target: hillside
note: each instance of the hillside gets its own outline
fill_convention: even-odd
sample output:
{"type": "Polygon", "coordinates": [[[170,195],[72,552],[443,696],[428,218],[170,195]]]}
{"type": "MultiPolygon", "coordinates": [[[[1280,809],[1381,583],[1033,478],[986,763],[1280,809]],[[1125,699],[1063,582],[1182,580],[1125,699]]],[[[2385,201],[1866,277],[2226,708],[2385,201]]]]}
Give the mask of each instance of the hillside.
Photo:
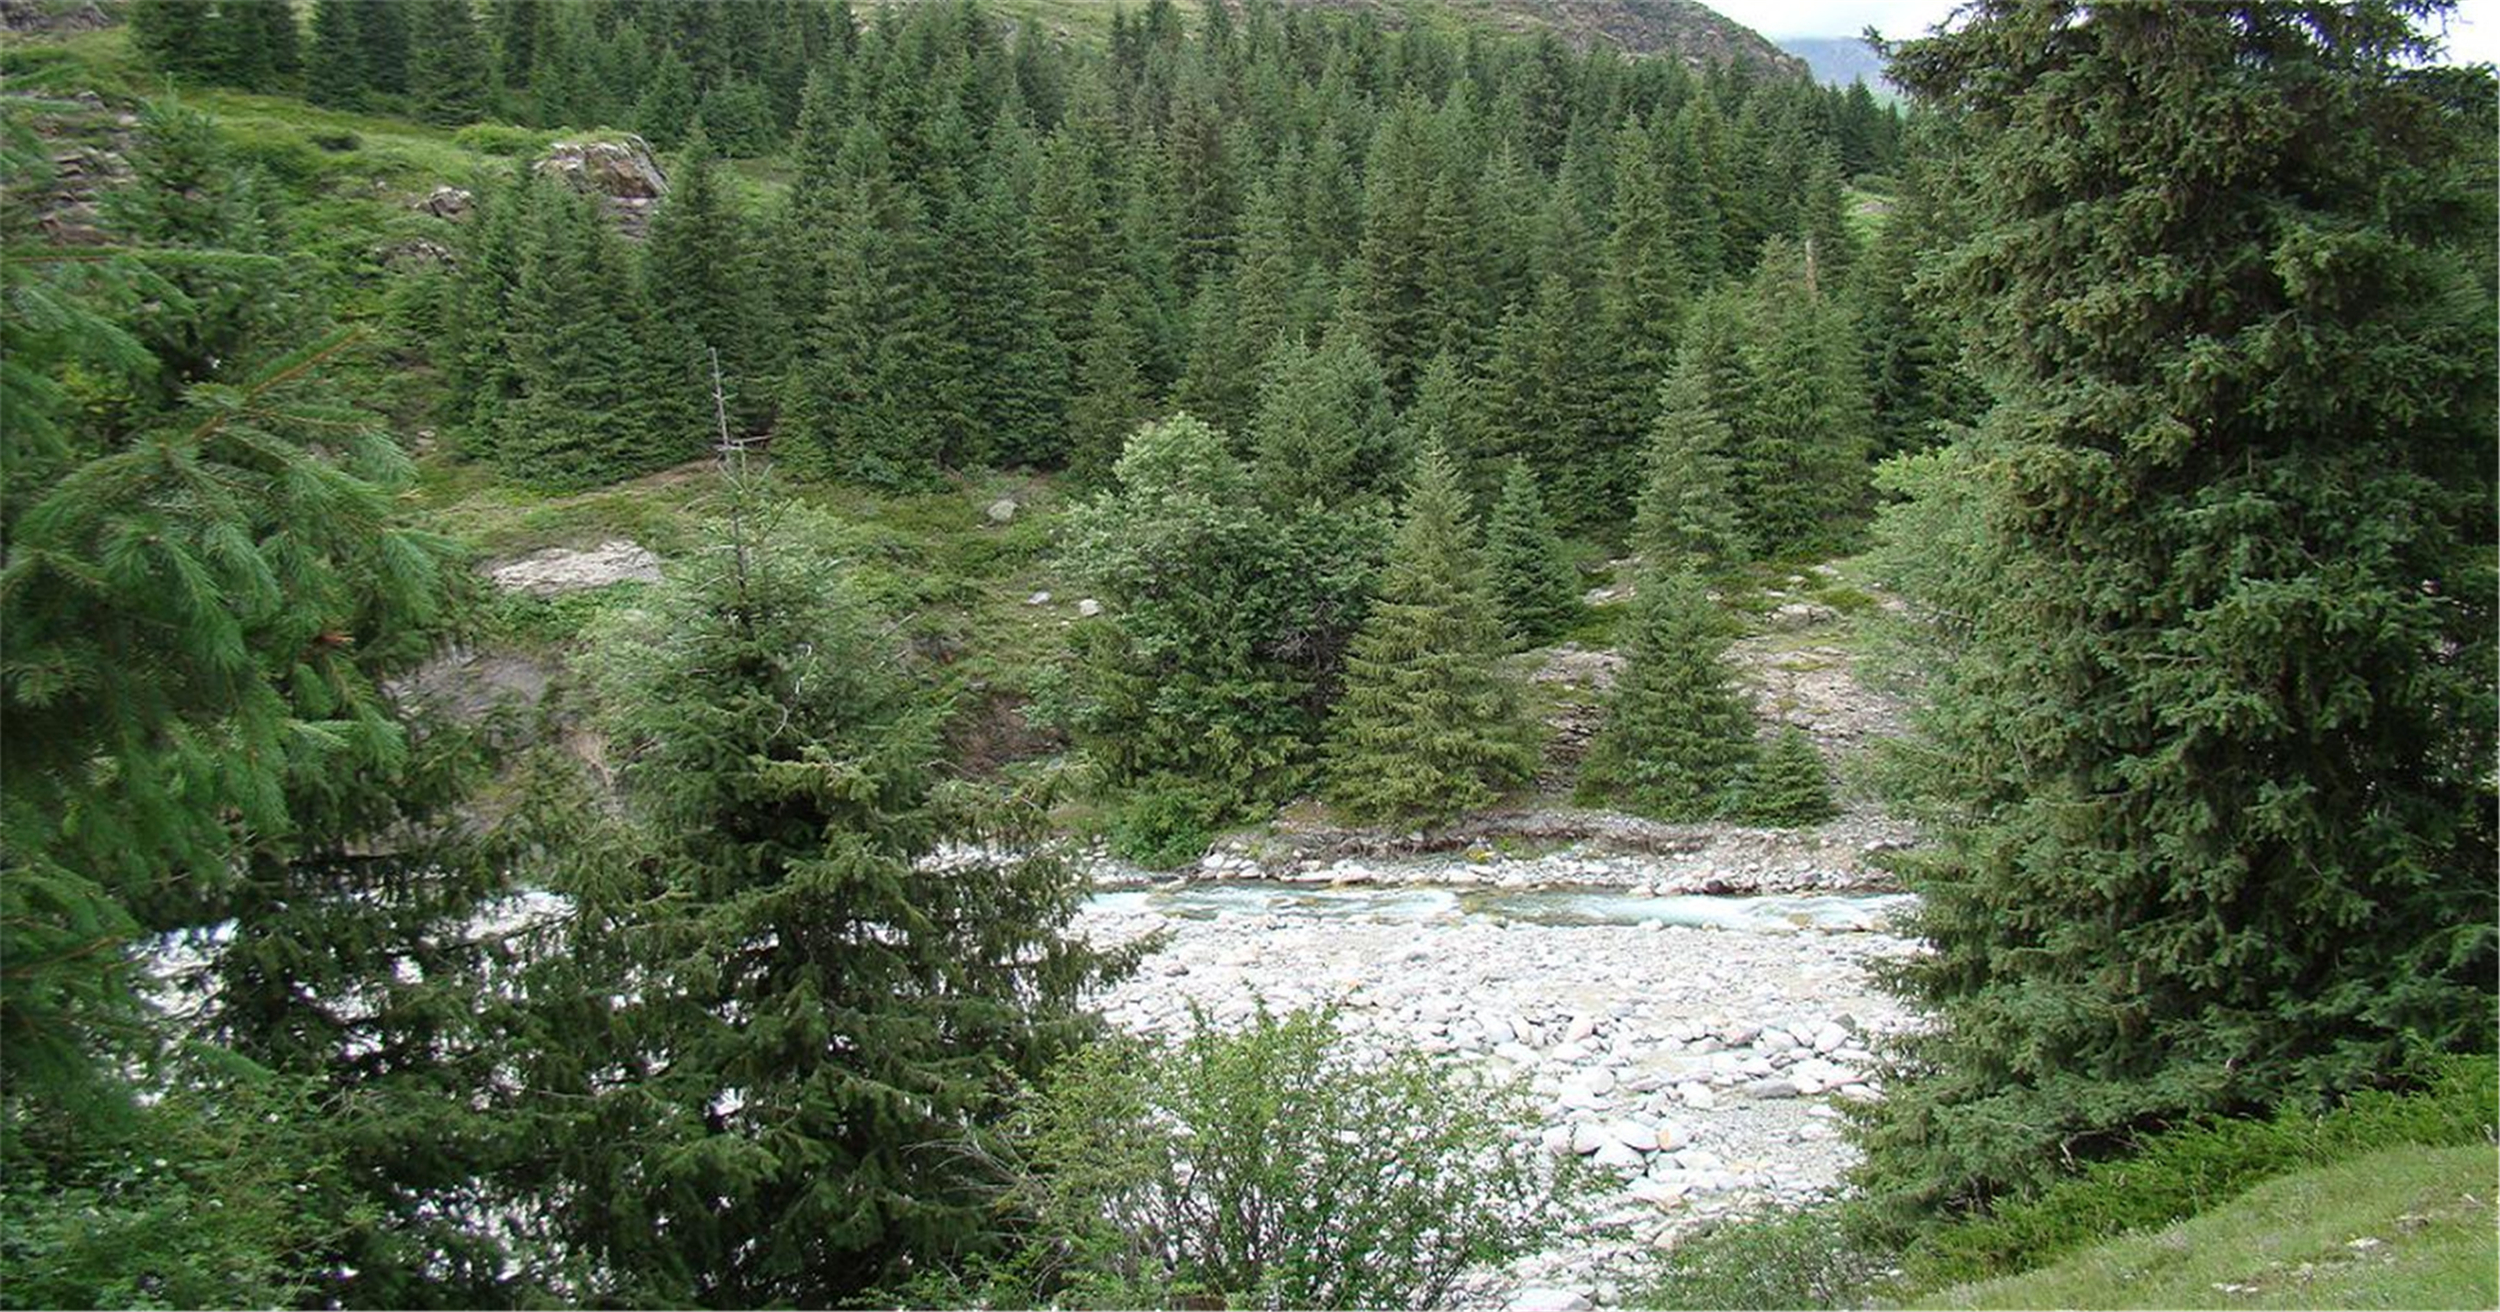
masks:
{"type": "Polygon", "coordinates": [[[2228,1205],[2160,1231],[2113,1240],[2038,1272],[1950,1289],[1915,1306],[1939,1308],[2043,1308],[2494,1307],[2495,1301],[2492,1182],[2494,1158],[2488,1146],[2400,1148],[2270,1181],[2228,1205]]]}

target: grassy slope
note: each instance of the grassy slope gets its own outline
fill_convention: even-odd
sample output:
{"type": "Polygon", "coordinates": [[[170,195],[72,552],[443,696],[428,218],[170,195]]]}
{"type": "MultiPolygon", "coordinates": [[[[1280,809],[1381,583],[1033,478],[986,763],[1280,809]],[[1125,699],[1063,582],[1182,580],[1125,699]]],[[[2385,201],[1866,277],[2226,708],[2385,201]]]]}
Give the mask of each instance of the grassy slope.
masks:
{"type": "Polygon", "coordinates": [[[2490,1146],[2398,1148],[2268,1181],[2232,1203],[2157,1232],[2112,1240],[2043,1270],[1943,1291],[1912,1306],[1938,1308],[2485,1308],[2500,1306],[2500,1278],[2495,1278],[2495,1153],[2490,1146]]]}

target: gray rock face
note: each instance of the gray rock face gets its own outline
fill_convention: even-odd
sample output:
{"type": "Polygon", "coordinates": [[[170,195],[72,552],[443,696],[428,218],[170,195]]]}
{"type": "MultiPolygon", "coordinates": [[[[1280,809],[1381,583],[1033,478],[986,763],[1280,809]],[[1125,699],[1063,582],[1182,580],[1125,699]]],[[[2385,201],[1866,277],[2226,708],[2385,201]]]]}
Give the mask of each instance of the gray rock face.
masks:
{"type": "Polygon", "coordinates": [[[444,185],[435,187],[428,195],[415,202],[412,208],[435,217],[453,221],[465,218],[474,209],[474,196],[469,190],[444,185]]]}
{"type": "Polygon", "coordinates": [[[639,237],[647,231],[649,219],[668,190],[667,180],[643,138],[629,134],[613,140],[556,142],[534,166],[538,173],[562,178],[576,189],[599,198],[604,208],[628,235],[639,237]]]}
{"type": "Polygon", "coordinates": [[[553,596],[626,582],[656,582],[660,579],[659,558],[638,544],[620,539],[603,542],[587,549],[553,548],[488,568],[487,575],[500,589],[537,596],[553,596]]]}

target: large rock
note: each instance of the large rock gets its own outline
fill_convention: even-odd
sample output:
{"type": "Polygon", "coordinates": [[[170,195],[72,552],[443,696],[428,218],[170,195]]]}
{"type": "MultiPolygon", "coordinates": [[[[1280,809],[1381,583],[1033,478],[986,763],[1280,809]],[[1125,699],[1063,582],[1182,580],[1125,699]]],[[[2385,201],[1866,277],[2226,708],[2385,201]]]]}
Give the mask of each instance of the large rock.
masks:
{"type": "Polygon", "coordinates": [[[445,185],[436,187],[426,196],[415,202],[412,208],[438,218],[455,221],[466,217],[474,208],[474,196],[469,190],[445,185]]]}
{"type": "Polygon", "coordinates": [[[626,582],[657,582],[660,577],[659,560],[653,553],[635,543],[619,539],[603,542],[587,549],[553,548],[487,568],[488,577],[501,589],[538,596],[553,596],[626,582]]]}
{"type": "Polygon", "coordinates": [[[538,173],[559,177],[578,190],[595,195],[629,235],[642,236],[647,230],[649,219],[668,190],[668,182],[643,138],[629,134],[613,140],[555,142],[534,166],[538,173]]]}

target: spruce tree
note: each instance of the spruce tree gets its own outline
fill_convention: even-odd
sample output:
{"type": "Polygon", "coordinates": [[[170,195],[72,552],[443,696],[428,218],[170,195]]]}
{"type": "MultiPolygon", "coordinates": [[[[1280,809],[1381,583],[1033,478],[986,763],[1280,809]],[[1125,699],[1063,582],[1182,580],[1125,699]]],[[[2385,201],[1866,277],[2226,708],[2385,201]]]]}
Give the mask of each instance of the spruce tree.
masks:
{"type": "Polygon", "coordinates": [[[1835,550],[1856,536],[1866,500],[1871,419],[1854,332],[1832,285],[1797,244],[1782,239],[1767,246],[1751,289],[1749,334],[1740,351],[1748,386],[1733,416],[1735,485],[1749,541],[1767,557],[1787,557],[1835,550]]]}
{"type": "Polygon", "coordinates": [[[938,717],[917,675],[825,550],[841,530],[823,517],[780,512],[740,475],[712,545],[669,574],[647,604],[594,634],[592,666],[599,716],[618,766],[627,827],[558,875],[571,906],[528,991],[533,1026],[557,1037],[519,1062],[520,1104],[561,1166],[529,1203],[620,1299],[686,1306],[836,1305],[977,1250],[990,1234],[992,1196],[979,1163],[996,1145],[1010,1090],[1091,1035],[1095,1023],[1077,1005],[1121,965],[1066,933],[1087,887],[1081,871],[1035,851],[1034,813],[945,787],[936,769],[938,717]]]}
{"type": "Polygon", "coordinates": [[[652,219],[643,264],[653,320],[685,337],[688,354],[667,364],[709,410],[711,352],[717,352],[730,421],[741,431],[761,428],[769,417],[783,356],[755,278],[752,232],[721,187],[720,165],[699,131],[676,162],[669,196],[652,219]]]}
{"type": "Polygon", "coordinates": [[[368,86],[361,44],[362,18],[358,11],[367,6],[364,0],[316,0],[312,12],[312,47],[307,58],[306,97],[313,103],[336,109],[358,105],[368,86]]]}
{"type": "Polygon", "coordinates": [[[1485,554],[1492,600],[1506,638],[1514,646],[1536,646],[1550,641],[1571,627],[1583,612],[1574,575],[1544,504],[1535,474],[1524,460],[1513,460],[1488,523],[1485,554]]]}
{"type": "Polygon", "coordinates": [[[1149,412],[1151,402],[1140,366],[1144,341],[1124,311],[1122,297],[1106,289],[1096,301],[1087,337],[1079,353],[1077,384],[1068,406],[1069,443],[1068,470],[1081,483],[1098,485],[1107,480],[1128,436],[1149,412]]]}
{"type": "Polygon", "coordinates": [[[649,356],[635,313],[635,288],[621,242],[591,201],[557,182],[541,179],[530,213],[538,227],[522,255],[505,339],[518,394],[499,411],[494,454],[510,479],[562,491],[601,484],[661,467],[676,453],[655,445],[642,402],[649,356]]]}
{"type": "Polygon", "coordinates": [[[1344,693],[1329,724],[1329,796],[1346,816],[1357,821],[1427,822],[1448,819],[1485,805],[1535,772],[1533,733],[1515,686],[1499,667],[1503,636],[1474,545],[1472,519],[1456,468],[1438,446],[1423,451],[1371,608],[1348,654],[1344,693]]]}
{"type": "Polygon", "coordinates": [[[1355,321],[1342,317],[1315,351],[1290,338],[1280,339],[1264,364],[1260,403],[1251,431],[1258,482],[1271,505],[1290,508],[1314,499],[1330,501],[1386,493],[1403,472],[1387,384],[1355,321]]]}
{"type": "Polygon", "coordinates": [[[430,123],[453,126],[476,122],[487,112],[487,51],[471,0],[407,0],[407,80],[416,116],[430,123]]]}
{"type": "Polygon", "coordinates": [[[1602,726],[1583,764],[1579,791],[1588,799],[1614,801],[1645,814],[1672,821],[1707,821],[1726,809],[1730,790],[1753,753],[1753,716],[1735,686],[1726,659],[1728,626],[1690,568],[1652,568],[1638,577],[1624,657],[1602,726]]]}
{"type": "Polygon", "coordinates": [[[1941,261],[1939,290],[1959,312],[1996,403],[1922,502],[1961,497],[1969,511],[1889,548],[1951,627],[1930,646],[1916,793],[1940,824],[1935,846],[1904,864],[1930,953],[1903,965],[1896,982],[1927,1014],[1863,1129],[1870,1193],[1900,1213],[1983,1204],[2154,1129],[2206,1114],[2320,1105],[2340,1090],[2385,1082],[2417,1052],[2493,1045],[2493,330],[2490,283],[2488,82],[2465,113],[2418,67],[2431,45],[2413,26],[2442,5],[2156,10],[1988,2],[1944,34],[1901,48],[1892,75],[1957,118],[1974,143],[1974,233],[1941,261]]]}
{"type": "Polygon", "coordinates": [[[360,66],[365,82],[374,91],[390,95],[405,94],[409,88],[409,51],[411,35],[410,14],[414,6],[406,3],[356,4],[360,66]]]}
{"type": "Polygon", "coordinates": [[[1738,521],[1728,451],[1733,439],[1714,394],[1709,344],[1694,341],[1680,349],[1674,371],[1661,386],[1657,414],[1644,455],[1644,486],[1636,510],[1632,545],[1654,566],[1671,569],[1685,564],[1708,569],[1743,561],[1747,551],[1738,521]]]}
{"type": "Polygon", "coordinates": [[[1734,786],[1735,815],[1748,823],[1780,827],[1795,827],[1816,824],[1836,813],[1828,770],[1813,742],[1801,729],[1787,726],[1741,773],[1734,786]]]}
{"type": "Polygon", "coordinates": [[[634,105],[633,128],[661,150],[675,150],[684,144],[696,121],[698,102],[691,74],[673,49],[662,53],[649,80],[634,105]]]}

